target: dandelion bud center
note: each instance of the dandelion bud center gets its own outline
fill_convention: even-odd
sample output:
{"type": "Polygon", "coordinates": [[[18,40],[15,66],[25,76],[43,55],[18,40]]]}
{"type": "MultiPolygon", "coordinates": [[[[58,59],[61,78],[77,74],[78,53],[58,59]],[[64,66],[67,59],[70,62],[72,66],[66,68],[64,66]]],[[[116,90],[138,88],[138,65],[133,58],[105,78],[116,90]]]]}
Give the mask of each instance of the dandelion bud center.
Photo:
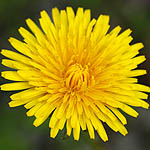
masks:
{"type": "Polygon", "coordinates": [[[79,64],[76,63],[76,64],[70,66],[67,71],[66,74],[66,87],[75,90],[83,89],[87,87],[89,83],[89,77],[90,77],[89,73],[89,69],[87,65],[84,67],[83,67],[79,64]]]}

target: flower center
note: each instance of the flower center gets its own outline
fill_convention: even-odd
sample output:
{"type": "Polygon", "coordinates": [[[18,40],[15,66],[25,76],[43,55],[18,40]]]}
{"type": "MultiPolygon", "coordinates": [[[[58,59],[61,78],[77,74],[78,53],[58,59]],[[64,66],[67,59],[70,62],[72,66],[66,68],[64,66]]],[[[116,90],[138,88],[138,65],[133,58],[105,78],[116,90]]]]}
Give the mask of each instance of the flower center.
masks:
{"type": "Polygon", "coordinates": [[[76,64],[71,65],[68,69],[66,73],[66,87],[68,88],[72,88],[70,89],[74,91],[78,90],[77,91],[81,89],[85,90],[84,89],[89,85],[89,77],[90,79],[89,69],[87,65],[84,67],[83,68],[80,64],[76,63],[76,64]]]}

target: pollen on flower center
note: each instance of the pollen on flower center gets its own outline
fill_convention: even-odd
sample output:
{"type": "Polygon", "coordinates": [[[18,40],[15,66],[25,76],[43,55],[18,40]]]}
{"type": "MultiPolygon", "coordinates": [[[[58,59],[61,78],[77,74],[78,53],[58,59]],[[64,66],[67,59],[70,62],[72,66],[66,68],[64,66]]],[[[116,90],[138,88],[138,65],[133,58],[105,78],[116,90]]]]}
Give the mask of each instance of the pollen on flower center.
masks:
{"type": "Polygon", "coordinates": [[[74,91],[83,89],[83,90],[88,87],[90,79],[90,75],[88,65],[85,65],[84,67],[80,64],[76,63],[76,64],[71,65],[68,69],[65,76],[66,76],[66,86],[67,88],[71,88],[74,91]]]}

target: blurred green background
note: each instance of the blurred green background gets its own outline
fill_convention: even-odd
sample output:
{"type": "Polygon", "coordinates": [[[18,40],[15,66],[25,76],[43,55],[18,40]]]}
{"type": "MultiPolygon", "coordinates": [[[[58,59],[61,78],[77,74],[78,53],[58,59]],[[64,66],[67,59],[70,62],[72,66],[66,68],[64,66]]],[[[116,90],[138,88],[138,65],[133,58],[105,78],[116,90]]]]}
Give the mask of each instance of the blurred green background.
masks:
{"type": "MultiPolygon", "coordinates": [[[[0,150],[58,150],[62,149],[67,150],[121,150],[150,150],[150,111],[138,108],[136,110],[140,113],[139,117],[135,119],[129,116],[126,116],[128,120],[127,128],[130,133],[124,137],[118,133],[116,133],[111,130],[106,126],[105,127],[109,136],[109,141],[106,143],[102,142],[98,137],[94,140],[90,140],[86,132],[82,132],[79,142],[74,141],[72,137],[65,137],[65,131],[61,131],[55,140],[50,138],[49,137],[48,120],[42,125],[36,129],[32,124],[34,117],[28,118],[26,116],[26,111],[24,107],[10,108],[8,107],[9,97],[12,92],[4,92],[0,91],[0,150]]],[[[134,38],[133,43],[138,42],[143,42],[145,46],[141,53],[145,55],[147,59],[144,63],[139,66],[141,68],[145,68],[148,72],[148,74],[139,78],[139,82],[146,85],[150,85],[150,74],[149,76],[150,68],[150,0],[114,0],[116,1],[108,0],[0,0],[0,48],[12,49],[8,42],[8,38],[11,36],[15,37],[21,40],[17,30],[21,26],[25,26],[25,19],[30,17],[37,23],[40,16],[40,10],[46,10],[51,16],[51,9],[54,7],[58,7],[59,9],[63,9],[67,6],[72,6],[76,10],[78,6],[92,9],[92,17],[97,18],[99,14],[108,14],[111,18],[110,22],[111,28],[119,25],[124,29],[131,28],[133,32],[132,35],[134,38]]],[[[0,77],[0,83],[2,84],[8,82],[0,77]]],[[[5,70],[9,69],[1,65],[0,67],[0,71],[5,70]]],[[[2,60],[2,55],[0,57],[2,60]]]]}

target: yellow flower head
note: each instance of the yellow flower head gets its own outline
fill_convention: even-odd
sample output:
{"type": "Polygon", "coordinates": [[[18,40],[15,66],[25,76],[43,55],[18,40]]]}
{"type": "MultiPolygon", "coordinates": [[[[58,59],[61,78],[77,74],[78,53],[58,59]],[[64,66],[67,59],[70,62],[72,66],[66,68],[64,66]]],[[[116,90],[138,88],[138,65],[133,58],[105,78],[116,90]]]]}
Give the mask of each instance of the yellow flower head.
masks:
{"type": "Polygon", "coordinates": [[[121,110],[133,117],[137,117],[138,113],[129,106],[148,108],[150,105],[141,99],[147,99],[147,94],[143,92],[150,92],[150,88],[137,83],[137,79],[135,77],[145,74],[146,70],[135,70],[139,64],[146,60],[144,56],[136,56],[143,47],[142,43],[131,45],[132,37],[130,36],[131,30],[129,29],[120,34],[119,33],[121,29],[119,26],[115,27],[111,32],[108,32],[109,27],[109,16],[104,15],[100,15],[97,20],[91,18],[90,10],[83,10],[83,8],[78,8],[76,15],[71,7],[67,7],[66,10],[59,11],[57,8],[52,9],[53,23],[49,18],[48,14],[44,11],[41,12],[40,24],[43,31],[30,19],[27,19],[26,22],[32,33],[28,32],[24,27],[19,28],[19,32],[24,39],[24,43],[14,38],[10,38],[9,41],[14,48],[18,51],[18,53],[8,50],[2,50],[1,54],[11,59],[3,59],[2,64],[8,67],[16,69],[13,71],[6,71],[2,72],[1,76],[8,80],[17,81],[12,83],[1,85],[1,90],[7,91],[16,90],[24,90],[11,96],[11,102],[9,102],[9,107],[15,107],[21,105],[28,109],[27,116],[35,116],[34,126],[39,126],[50,116],[49,126],[50,130],[50,137],[55,138],[59,130],[62,130],[66,125],[66,132],[69,137],[73,129],[73,136],[75,140],[79,140],[80,134],[80,129],[84,130],[88,130],[91,139],[95,139],[95,129],[104,142],[108,140],[107,135],[102,123],[105,122],[110,128],[116,132],[120,132],[122,135],[126,135],[128,130],[123,126],[127,123],[126,119],[120,111],[121,110]]]}

